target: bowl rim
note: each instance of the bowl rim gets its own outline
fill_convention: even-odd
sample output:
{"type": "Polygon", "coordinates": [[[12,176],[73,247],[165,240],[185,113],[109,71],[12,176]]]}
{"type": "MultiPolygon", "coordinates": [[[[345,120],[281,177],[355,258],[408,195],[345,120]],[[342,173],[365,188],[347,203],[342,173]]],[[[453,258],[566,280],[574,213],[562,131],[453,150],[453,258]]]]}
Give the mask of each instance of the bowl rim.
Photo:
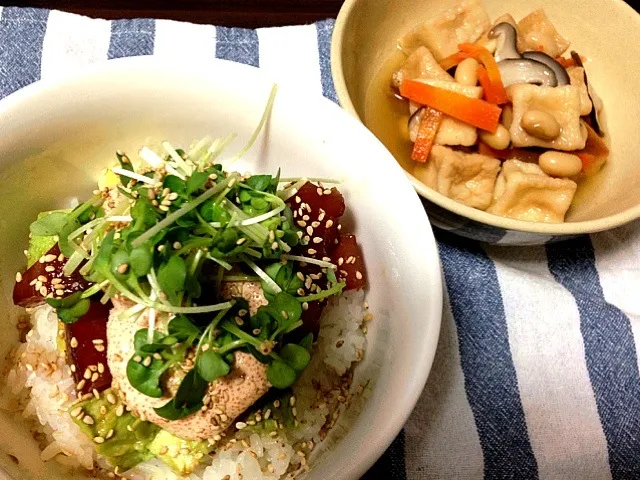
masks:
{"type": "MultiPolygon", "coordinates": [[[[504,230],[553,236],[572,236],[600,232],[621,226],[640,218],[640,204],[612,215],[596,219],[576,222],[550,223],[523,221],[504,217],[473,208],[451,199],[428,187],[413,175],[403,170],[420,196],[452,213],[476,222],[504,230]]],[[[331,49],[331,69],[337,96],[341,106],[349,113],[365,125],[364,120],[358,113],[349,93],[345,78],[342,58],[343,44],[347,23],[354,8],[361,0],[345,0],[336,20],[332,36],[331,49]]],[[[632,7],[622,0],[612,0],[634,14],[640,20],[640,16],[632,7]]]]}
{"type": "MultiPolygon", "coordinates": [[[[412,378],[416,380],[412,389],[396,397],[396,410],[386,425],[378,430],[380,434],[377,442],[366,442],[369,448],[358,451],[361,456],[356,458],[345,456],[343,460],[326,465],[327,460],[332,453],[340,458],[340,449],[336,448],[343,440],[342,436],[336,445],[332,445],[318,464],[335,473],[340,466],[340,478],[359,479],[385,452],[407,422],[423,391],[432,369],[439,339],[444,299],[444,285],[437,243],[426,213],[424,219],[427,238],[422,237],[422,242],[431,248],[425,260],[429,275],[422,280],[428,292],[428,307],[420,314],[431,321],[430,335],[426,335],[421,344],[423,348],[414,353],[413,363],[416,367],[412,378]]],[[[160,57],[149,55],[101,61],[61,75],[31,83],[0,100],[0,122],[34,101],[34,97],[62,88],[71,83],[96,80],[106,75],[124,71],[131,76],[155,69],[163,71],[167,67],[160,57]]],[[[386,154],[391,168],[401,168],[379,140],[360,122],[349,115],[338,105],[318,93],[311,93],[307,90],[299,90],[268,72],[257,67],[222,59],[215,58],[203,64],[188,67],[193,71],[219,75],[221,70],[250,76],[259,82],[280,83],[279,93],[286,89],[288,95],[305,94],[313,108],[330,110],[332,116],[338,115],[369,138],[371,143],[377,143],[381,156],[386,154]]],[[[418,196],[415,194],[415,206],[423,210],[418,196]]],[[[407,189],[407,194],[414,189],[407,189]]]]}

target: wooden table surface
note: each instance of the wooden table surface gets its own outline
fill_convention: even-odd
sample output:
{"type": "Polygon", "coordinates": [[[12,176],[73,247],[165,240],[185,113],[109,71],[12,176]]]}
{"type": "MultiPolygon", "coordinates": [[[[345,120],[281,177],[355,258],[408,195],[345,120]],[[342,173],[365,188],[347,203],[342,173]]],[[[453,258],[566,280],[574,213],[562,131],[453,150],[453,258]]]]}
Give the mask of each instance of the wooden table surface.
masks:
{"type": "Polygon", "coordinates": [[[310,23],[320,19],[336,16],[344,0],[9,0],[1,3],[5,5],[41,7],[61,10],[90,16],[110,19],[146,17],[170,19],[227,26],[237,26],[250,28],[310,23]]]}

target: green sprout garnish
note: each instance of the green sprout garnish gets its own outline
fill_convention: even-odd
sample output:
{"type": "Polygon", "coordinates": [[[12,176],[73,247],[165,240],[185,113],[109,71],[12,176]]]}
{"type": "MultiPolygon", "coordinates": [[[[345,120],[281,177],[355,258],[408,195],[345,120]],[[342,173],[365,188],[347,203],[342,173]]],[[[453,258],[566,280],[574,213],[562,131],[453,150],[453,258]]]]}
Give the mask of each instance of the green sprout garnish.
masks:
{"type": "MultiPolygon", "coordinates": [[[[134,339],[135,352],[127,362],[126,374],[132,386],[149,397],[159,398],[164,395],[161,379],[164,373],[182,367],[188,358],[193,366],[184,377],[174,397],[155,412],[171,421],[188,416],[201,408],[209,383],[230,373],[236,351],[248,352],[267,365],[267,379],[276,388],[285,389],[291,386],[309,363],[312,338],[309,334],[298,344],[291,341],[290,332],[302,327],[303,302],[318,301],[340,293],[345,285],[336,280],[334,265],[326,261],[290,254],[303,236],[294,222],[291,211],[284,201],[308,179],[293,179],[280,190],[281,175],[243,175],[225,170],[216,160],[235,135],[214,140],[204,138],[186,152],[163,141],[162,151],[144,147],[139,152],[140,162],[134,162],[123,152],[116,152],[118,166],[111,169],[120,181],[111,191],[96,191],[94,197],[70,211],[55,211],[31,224],[33,235],[57,236],[61,252],[68,258],[63,270],[66,276],[78,271],[94,285],[63,299],[48,299],[63,322],[73,323],[88,311],[91,296],[100,295],[103,304],[115,297],[130,299],[135,304],[121,314],[127,316],[148,315],[149,327],[136,332],[134,339]],[[250,316],[247,302],[241,299],[229,300],[220,297],[221,282],[235,279],[259,281],[269,303],[250,316]],[[328,287],[306,296],[301,268],[306,264],[316,265],[327,275],[328,287]],[[157,315],[171,316],[166,333],[156,330],[157,315]]],[[[231,164],[247,152],[258,136],[268,117],[276,91],[275,85],[264,113],[248,144],[226,163],[231,164]]]]}

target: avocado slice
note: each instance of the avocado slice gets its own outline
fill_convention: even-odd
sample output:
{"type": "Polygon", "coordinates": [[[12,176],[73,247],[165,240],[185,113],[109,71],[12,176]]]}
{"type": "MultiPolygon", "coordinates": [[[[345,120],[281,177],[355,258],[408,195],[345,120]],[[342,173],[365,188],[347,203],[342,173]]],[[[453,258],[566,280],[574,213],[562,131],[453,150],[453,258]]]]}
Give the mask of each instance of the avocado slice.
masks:
{"type": "Polygon", "coordinates": [[[155,455],[149,450],[149,446],[161,428],[149,422],[144,422],[127,412],[122,402],[112,389],[103,391],[99,398],[93,398],[79,403],[70,410],[74,421],[86,435],[93,439],[97,452],[105,457],[112,466],[125,470],[133,467],[139,463],[151,458],[155,455]],[[90,425],[86,423],[86,415],[94,421],[90,425]]]}
{"type": "MultiPolygon", "coordinates": [[[[38,261],[40,257],[46,254],[56,243],[58,239],[55,235],[47,236],[39,236],[30,234],[29,239],[29,243],[26,255],[27,257],[27,268],[29,268],[38,261]]],[[[37,218],[38,220],[54,212],[54,211],[46,211],[38,214],[37,218]]],[[[68,212],[71,210],[54,210],[57,212],[68,212]]]]}
{"type": "Polygon", "coordinates": [[[287,389],[283,391],[276,391],[276,395],[269,393],[249,410],[242,421],[248,425],[242,430],[244,431],[262,434],[267,434],[278,431],[280,425],[287,429],[292,429],[297,427],[290,402],[293,393],[291,389],[287,389]],[[266,412],[269,412],[268,419],[264,418],[266,412]],[[260,412],[260,417],[257,416],[260,412]]]}
{"type": "Polygon", "coordinates": [[[193,472],[199,464],[202,458],[210,451],[210,447],[207,441],[191,441],[182,439],[173,435],[169,432],[165,430],[160,430],[152,442],[148,446],[149,450],[158,458],[162,460],[176,472],[183,475],[187,475],[193,472]]]}
{"type": "Polygon", "coordinates": [[[105,457],[110,465],[125,470],[132,468],[139,463],[154,457],[161,459],[178,474],[185,475],[192,473],[210,449],[208,441],[190,441],[179,438],[149,422],[142,421],[126,411],[124,404],[113,389],[108,389],[101,393],[99,398],[92,398],[77,404],[70,410],[73,420],[88,437],[93,439],[97,452],[105,457]],[[88,415],[91,419],[87,425],[84,417],[88,415]]]}

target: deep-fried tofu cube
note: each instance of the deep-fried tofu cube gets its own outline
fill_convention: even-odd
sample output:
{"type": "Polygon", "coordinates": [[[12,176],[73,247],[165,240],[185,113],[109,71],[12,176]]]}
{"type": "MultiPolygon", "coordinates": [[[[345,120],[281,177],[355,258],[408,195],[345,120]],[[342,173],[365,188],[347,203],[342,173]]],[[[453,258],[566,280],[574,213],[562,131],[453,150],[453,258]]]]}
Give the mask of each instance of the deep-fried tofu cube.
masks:
{"type": "Polygon", "coordinates": [[[486,211],[495,214],[520,220],[552,223],[563,222],[566,213],[573,199],[577,186],[574,181],[567,179],[553,178],[544,173],[536,163],[527,163],[516,160],[507,160],[503,165],[496,182],[492,203],[486,211]]]}
{"type": "Polygon", "coordinates": [[[392,79],[393,86],[399,87],[404,80],[428,79],[431,80],[454,81],[453,77],[446,72],[435,59],[427,47],[421,46],[408,56],[408,57],[403,63],[398,71],[394,72],[392,79]]]}
{"type": "Polygon", "coordinates": [[[509,131],[513,147],[530,147],[535,146],[567,151],[575,150],[584,148],[587,137],[587,133],[580,121],[581,105],[580,93],[578,87],[571,85],[557,87],[539,86],[528,84],[518,84],[507,87],[507,94],[513,105],[512,121],[509,131]],[[529,134],[521,127],[521,119],[528,110],[536,110],[548,113],[554,117],[561,127],[561,134],[556,138],[549,141],[540,139],[529,134]]]}
{"type": "Polygon", "coordinates": [[[517,26],[515,19],[509,14],[504,14],[496,19],[491,25],[491,27],[485,31],[483,35],[475,43],[486,48],[492,53],[493,53],[497,50],[499,38],[494,38],[490,39],[488,36],[491,29],[500,23],[508,23],[515,27],[517,26]]]}
{"type": "Polygon", "coordinates": [[[522,19],[517,23],[518,37],[517,45],[519,52],[530,51],[542,51],[553,57],[560,56],[571,44],[560,35],[546,15],[543,9],[538,9],[522,19]]]}
{"type": "Polygon", "coordinates": [[[440,14],[433,17],[425,23],[420,25],[400,40],[400,46],[406,52],[411,52],[420,46],[427,46],[438,61],[458,51],[458,44],[468,42],[475,42],[490,27],[490,20],[480,0],[462,0],[440,14]]]}
{"type": "Polygon", "coordinates": [[[580,106],[580,116],[586,116],[592,111],[592,103],[589,97],[587,86],[585,82],[585,71],[583,67],[573,66],[566,69],[570,79],[570,84],[575,86],[579,91],[581,108],[580,106]]]}
{"type": "Polygon", "coordinates": [[[497,176],[500,169],[500,160],[477,154],[468,154],[455,151],[447,147],[435,145],[432,149],[427,164],[420,164],[414,171],[414,175],[424,181],[427,186],[452,199],[469,206],[484,210],[488,207],[491,202],[497,176]]]}

